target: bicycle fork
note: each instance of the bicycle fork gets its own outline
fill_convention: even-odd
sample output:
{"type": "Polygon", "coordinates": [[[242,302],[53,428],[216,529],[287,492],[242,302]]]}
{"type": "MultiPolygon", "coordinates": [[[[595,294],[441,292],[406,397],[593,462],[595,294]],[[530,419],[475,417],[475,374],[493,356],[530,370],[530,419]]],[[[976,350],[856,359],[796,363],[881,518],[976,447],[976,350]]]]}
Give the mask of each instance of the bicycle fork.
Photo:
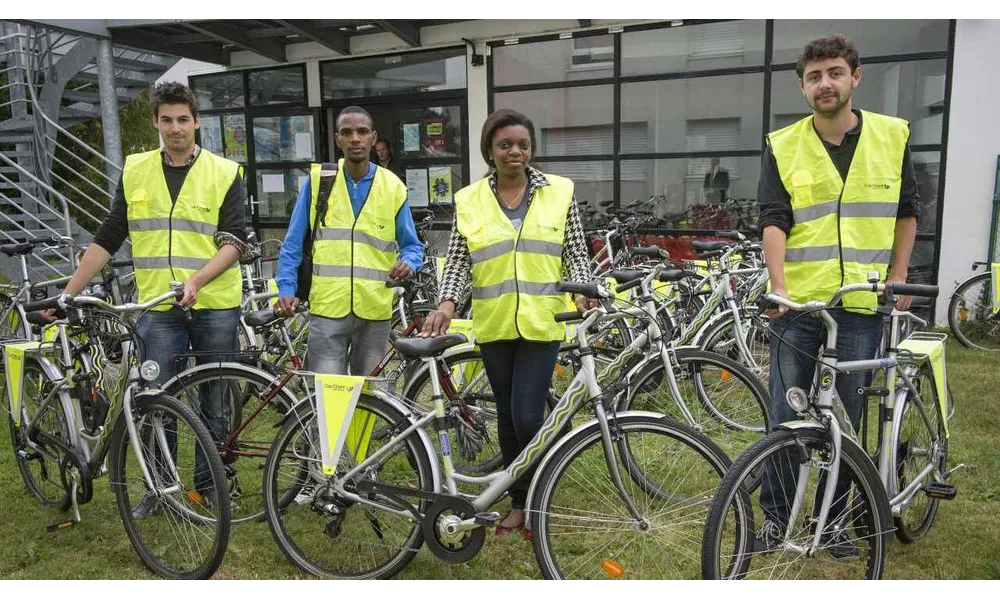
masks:
{"type": "MultiPolygon", "coordinates": [[[[594,400],[594,409],[601,432],[603,450],[610,477],[616,488],[620,497],[637,523],[638,528],[642,531],[646,531],[650,528],[650,524],[641,514],[633,499],[625,489],[617,459],[615,455],[614,444],[616,440],[611,431],[609,422],[600,395],[594,400]]],[[[622,452],[622,463],[629,459],[622,452]]]]}
{"type": "Polygon", "coordinates": [[[842,447],[842,433],[838,419],[828,414],[829,420],[827,433],[830,437],[832,446],[832,455],[830,459],[819,512],[811,542],[805,547],[797,546],[791,542],[793,527],[799,513],[802,509],[808,483],[810,470],[810,462],[807,456],[802,457],[799,467],[794,500],[785,529],[784,542],[785,547],[798,551],[807,556],[813,556],[821,544],[821,538],[826,526],[831,506],[834,501],[838,481],[842,447]]]}

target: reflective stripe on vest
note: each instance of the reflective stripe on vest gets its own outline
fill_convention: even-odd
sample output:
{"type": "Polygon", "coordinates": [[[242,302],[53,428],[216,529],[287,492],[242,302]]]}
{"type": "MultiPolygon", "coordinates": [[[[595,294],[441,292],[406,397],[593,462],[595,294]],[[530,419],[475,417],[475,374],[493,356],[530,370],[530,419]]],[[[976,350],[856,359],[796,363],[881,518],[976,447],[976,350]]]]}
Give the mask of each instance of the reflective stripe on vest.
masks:
{"type": "MultiPolygon", "coordinates": [[[[406,186],[390,171],[377,167],[370,191],[357,218],[355,218],[347,187],[349,178],[344,169],[344,159],[339,160],[337,178],[330,195],[324,222],[319,224],[313,248],[313,277],[309,300],[311,314],[332,318],[342,318],[351,313],[366,320],[386,320],[391,318],[393,293],[385,284],[389,271],[397,259],[395,219],[406,198],[406,186]]],[[[314,224],[319,195],[321,164],[313,164],[310,171],[311,201],[309,222],[314,224]]]]}
{"type": "Polygon", "coordinates": [[[558,292],[556,286],[562,277],[562,256],[566,216],[572,202],[574,186],[571,180],[546,174],[549,184],[536,190],[518,232],[502,211],[487,179],[478,181],[454,194],[458,232],[467,239],[472,265],[472,309],[475,340],[480,343],[521,338],[534,341],[557,341],[565,338],[565,326],[554,321],[554,314],[565,310],[565,294],[558,292]]]}
{"type": "MultiPolygon", "coordinates": [[[[218,251],[214,240],[221,206],[239,171],[239,165],[203,149],[189,169],[176,201],[172,202],[164,174],[160,149],[127,156],[122,178],[122,184],[127,206],[129,235],[131,240],[139,302],[145,302],[169,290],[170,281],[185,281],[203,267],[218,251]]],[[[199,290],[196,309],[227,309],[239,306],[243,294],[239,266],[235,264],[199,290]]],[[[161,305],[153,310],[169,310],[169,305],[161,305]]]]}
{"type": "MultiPolygon", "coordinates": [[[[842,285],[867,282],[869,272],[876,271],[884,282],[891,256],[902,175],[901,168],[908,135],[908,123],[900,119],[862,111],[862,128],[846,181],[841,176],[813,125],[812,116],[767,136],[777,164],[780,178],[791,197],[794,224],[786,241],[785,262],[785,283],[791,299],[800,303],[814,300],[827,301],[842,285]]],[[[869,292],[859,292],[845,295],[843,305],[866,314],[878,304],[876,294],[869,292]]]]}

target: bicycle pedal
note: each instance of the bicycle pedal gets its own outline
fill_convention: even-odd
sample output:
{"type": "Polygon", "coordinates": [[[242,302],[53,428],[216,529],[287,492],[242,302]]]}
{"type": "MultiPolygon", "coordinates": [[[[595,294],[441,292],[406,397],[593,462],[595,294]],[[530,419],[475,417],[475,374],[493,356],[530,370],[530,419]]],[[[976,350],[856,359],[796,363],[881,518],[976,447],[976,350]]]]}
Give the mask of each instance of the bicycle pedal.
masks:
{"type": "Polygon", "coordinates": [[[484,512],[482,513],[477,513],[474,518],[475,524],[484,527],[492,527],[499,519],[501,515],[497,512],[484,512]]]}
{"type": "Polygon", "coordinates": [[[66,529],[77,525],[79,522],[73,519],[71,519],[66,521],[46,526],[46,531],[49,533],[54,533],[60,530],[66,529]]]}
{"type": "Polygon", "coordinates": [[[924,490],[926,495],[931,498],[942,500],[951,500],[955,498],[957,494],[957,490],[954,484],[939,482],[932,482],[924,490]]]}

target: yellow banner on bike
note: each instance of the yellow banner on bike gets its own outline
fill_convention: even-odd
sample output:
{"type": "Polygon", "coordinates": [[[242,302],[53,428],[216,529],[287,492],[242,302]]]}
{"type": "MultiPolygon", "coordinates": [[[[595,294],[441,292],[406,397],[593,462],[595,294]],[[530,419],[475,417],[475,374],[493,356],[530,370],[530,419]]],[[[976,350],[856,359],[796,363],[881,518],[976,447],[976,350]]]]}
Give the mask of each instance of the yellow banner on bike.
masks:
{"type": "Polygon", "coordinates": [[[365,377],[327,374],[316,374],[315,381],[317,422],[319,430],[323,473],[327,475],[335,475],[344,449],[348,450],[355,461],[359,463],[365,460],[374,424],[374,415],[366,410],[357,415],[355,410],[365,383],[365,377]]]}
{"type": "Polygon", "coordinates": [[[935,387],[941,418],[944,425],[946,438],[950,437],[948,427],[948,412],[947,405],[948,401],[946,381],[945,348],[944,340],[939,338],[934,339],[910,337],[899,343],[899,348],[910,352],[917,357],[926,358],[931,364],[935,387]]]}
{"type": "Polygon", "coordinates": [[[991,263],[991,289],[992,309],[994,315],[1000,312],[1000,263],[991,263]]]}
{"type": "Polygon", "coordinates": [[[4,351],[4,362],[9,405],[10,411],[15,423],[19,427],[21,423],[21,414],[20,409],[23,393],[23,378],[25,355],[27,351],[39,349],[40,342],[34,341],[10,343],[3,345],[4,351]]]}
{"type": "MultiPolygon", "coordinates": [[[[464,366],[460,368],[456,366],[452,368],[452,384],[460,388],[475,378],[482,369],[481,361],[479,362],[466,362],[464,366]]],[[[465,335],[470,343],[475,343],[475,337],[473,327],[473,321],[468,319],[453,319],[450,323],[448,333],[459,333],[465,335]]],[[[479,345],[475,345],[475,349],[479,349],[479,345]]]]}
{"type": "Polygon", "coordinates": [[[278,295],[278,287],[275,279],[271,279],[267,279],[266,285],[267,291],[275,294],[276,295],[269,300],[269,306],[274,307],[277,303],[279,298],[278,295]]]}

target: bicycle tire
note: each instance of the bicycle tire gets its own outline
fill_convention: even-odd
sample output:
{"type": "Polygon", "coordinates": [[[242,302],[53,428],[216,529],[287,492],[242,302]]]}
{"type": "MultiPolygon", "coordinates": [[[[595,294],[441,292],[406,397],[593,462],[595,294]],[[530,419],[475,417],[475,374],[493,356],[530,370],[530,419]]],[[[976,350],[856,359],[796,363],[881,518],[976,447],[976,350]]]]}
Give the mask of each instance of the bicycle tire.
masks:
{"type": "Polygon", "coordinates": [[[1000,352],[1000,315],[993,315],[990,305],[990,293],[991,273],[988,271],[974,275],[963,282],[957,287],[949,302],[948,311],[949,326],[953,334],[964,346],[992,352],[1000,352]],[[967,331],[969,327],[962,328],[967,321],[970,313],[975,317],[974,322],[979,323],[985,321],[983,335],[992,340],[989,345],[985,345],[979,334],[971,335],[973,331],[967,331]],[[966,304],[967,300],[966,295],[969,290],[985,283],[983,289],[974,295],[977,299],[971,310],[966,304]]]}
{"type": "Polygon", "coordinates": [[[746,328],[745,335],[748,348],[757,364],[753,365],[746,364],[733,336],[734,319],[731,313],[714,323],[710,321],[706,326],[705,331],[696,337],[696,342],[700,350],[722,354],[736,361],[750,369],[760,368],[760,375],[756,377],[766,386],[768,382],[770,367],[770,350],[767,329],[760,327],[759,318],[749,310],[743,310],[741,316],[746,328]]]}

